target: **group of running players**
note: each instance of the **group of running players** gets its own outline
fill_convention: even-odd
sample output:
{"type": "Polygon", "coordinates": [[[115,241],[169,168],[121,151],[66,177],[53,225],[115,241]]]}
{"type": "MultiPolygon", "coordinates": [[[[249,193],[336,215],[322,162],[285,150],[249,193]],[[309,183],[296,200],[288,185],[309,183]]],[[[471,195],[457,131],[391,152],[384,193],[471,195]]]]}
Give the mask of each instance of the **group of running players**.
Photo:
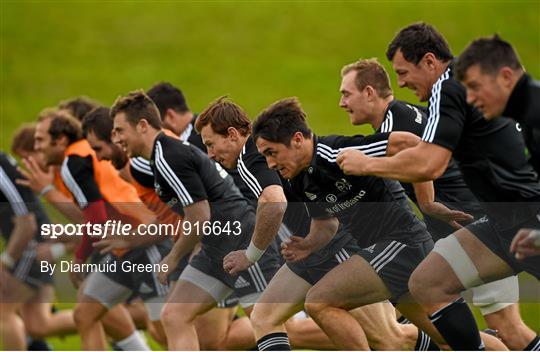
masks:
{"type": "Polygon", "coordinates": [[[191,112],[181,91],[169,83],[158,83],[146,91],[138,90],[118,98],[110,109],[86,98],[73,99],[41,111],[36,123],[22,126],[13,138],[12,153],[21,159],[21,166],[8,153],[0,152],[0,224],[5,243],[0,259],[0,333],[4,349],[46,349],[45,337],[79,333],[83,349],[104,350],[110,341],[118,350],[150,350],[140,330],[144,329],[166,350],[290,350],[294,348],[359,350],[540,350],[540,337],[520,319],[518,273],[524,271],[540,279],[540,119],[540,84],[525,72],[513,47],[497,36],[474,40],[456,60],[443,36],[428,23],[415,23],[400,30],[385,52],[397,75],[398,86],[410,88],[427,107],[395,99],[387,71],[376,59],[363,59],[342,67],[339,103],[354,125],[371,124],[373,135],[315,135],[297,98],[280,99],[262,111],[253,123],[242,108],[227,97],[218,98],[198,115],[191,112]],[[92,233],[48,239],[39,230],[51,221],[41,203],[44,199],[73,224],[104,224],[112,220],[131,225],[174,225],[176,236],[122,236],[92,237],[92,233]],[[70,271],[70,279],[78,291],[74,310],[54,309],[54,266],[42,265],[70,257],[72,267],[86,263],[105,270],[70,271]],[[462,293],[470,289],[471,303],[479,307],[490,330],[480,331],[462,293]],[[120,270],[128,266],[163,270],[120,270]]]}

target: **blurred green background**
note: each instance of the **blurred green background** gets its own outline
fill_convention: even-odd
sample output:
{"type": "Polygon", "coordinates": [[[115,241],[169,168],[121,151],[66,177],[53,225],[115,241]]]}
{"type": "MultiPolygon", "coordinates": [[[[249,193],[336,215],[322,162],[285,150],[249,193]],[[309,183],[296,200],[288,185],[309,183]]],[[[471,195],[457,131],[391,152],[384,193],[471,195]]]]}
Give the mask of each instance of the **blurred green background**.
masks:
{"type": "MultiPolygon", "coordinates": [[[[347,116],[338,106],[341,67],[359,58],[377,57],[390,71],[391,67],[384,56],[387,44],[401,27],[417,21],[433,23],[447,37],[454,54],[459,54],[469,41],[476,37],[497,33],[515,45],[526,68],[536,78],[540,78],[540,1],[295,1],[102,1],[16,1],[0,0],[1,24],[0,149],[8,150],[14,131],[20,123],[34,121],[40,110],[73,96],[86,95],[108,105],[118,96],[139,88],[146,89],[158,81],[168,80],[183,90],[193,111],[200,111],[213,99],[226,94],[245,108],[252,117],[275,100],[289,96],[298,96],[315,131],[320,134],[369,132],[368,128],[352,128],[347,116]]],[[[537,304],[524,307],[524,318],[536,331],[540,331],[540,309],[537,304]]],[[[78,339],[53,340],[55,348],[79,349],[78,339]]],[[[395,95],[399,98],[417,102],[413,94],[397,87],[395,95]]],[[[395,76],[391,71],[390,76],[395,85],[395,76]]]]}

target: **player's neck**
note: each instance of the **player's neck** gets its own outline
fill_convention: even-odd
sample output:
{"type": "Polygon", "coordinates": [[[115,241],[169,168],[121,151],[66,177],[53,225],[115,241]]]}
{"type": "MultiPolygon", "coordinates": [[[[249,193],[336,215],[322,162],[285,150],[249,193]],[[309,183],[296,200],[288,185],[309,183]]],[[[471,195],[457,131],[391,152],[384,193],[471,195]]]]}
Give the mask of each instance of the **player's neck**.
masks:
{"type": "Polygon", "coordinates": [[[304,170],[308,168],[310,165],[313,158],[315,145],[314,144],[314,136],[312,135],[313,136],[309,139],[305,139],[304,145],[302,150],[300,162],[300,170],[304,170]]]}
{"type": "Polygon", "coordinates": [[[152,152],[154,147],[155,141],[161,131],[161,130],[150,129],[148,132],[141,136],[144,143],[140,156],[148,160],[151,159],[152,152]]]}
{"type": "Polygon", "coordinates": [[[371,124],[374,129],[377,130],[380,128],[385,118],[386,112],[390,104],[394,99],[394,95],[389,95],[388,97],[379,99],[375,105],[373,115],[371,120],[371,124]]]}
{"type": "Polygon", "coordinates": [[[178,135],[180,135],[184,132],[191,122],[193,118],[193,114],[191,111],[187,111],[181,115],[180,131],[179,131],[178,135]]]}

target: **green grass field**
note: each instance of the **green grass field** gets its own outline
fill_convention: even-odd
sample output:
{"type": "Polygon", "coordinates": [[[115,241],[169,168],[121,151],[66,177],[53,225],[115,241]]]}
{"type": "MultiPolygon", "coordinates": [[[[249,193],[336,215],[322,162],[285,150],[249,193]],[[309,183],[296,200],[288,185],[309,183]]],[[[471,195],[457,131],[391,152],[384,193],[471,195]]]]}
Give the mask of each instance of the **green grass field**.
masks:
{"type": "MultiPolygon", "coordinates": [[[[455,54],[459,53],[471,39],[496,32],[515,45],[525,66],[534,77],[540,77],[540,1],[292,1],[20,1],[0,0],[1,41],[0,86],[0,148],[8,151],[14,131],[20,123],[34,121],[39,111],[64,99],[80,95],[86,95],[110,105],[116,97],[138,88],[146,89],[158,81],[167,80],[180,87],[186,95],[192,111],[201,111],[211,100],[226,94],[245,108],[252,117],[275,100],[289,96],[297,96],[302,102],[314,131],[319,134],[369,132],[369,128],[351,128],[346,114],[338,107],[341,66],[359,58],[376,57],[390,70],[390,66],[384,56],[387,44],[401,27],[416,21],[429,21],[444,33],[455,54]]],[[[538,304],[522,306],[524,319],[535,331],[540,331],[540,309],[538,304]]],[[[80,349],[78,337],[51,340],[56,349],[80,349]]],[[[395,95],[399,98],[417,102],[412,93],[396,87],[395,95]]],[[[391,73],[391,77],[395,85],[395,75],[391,73]]]]}

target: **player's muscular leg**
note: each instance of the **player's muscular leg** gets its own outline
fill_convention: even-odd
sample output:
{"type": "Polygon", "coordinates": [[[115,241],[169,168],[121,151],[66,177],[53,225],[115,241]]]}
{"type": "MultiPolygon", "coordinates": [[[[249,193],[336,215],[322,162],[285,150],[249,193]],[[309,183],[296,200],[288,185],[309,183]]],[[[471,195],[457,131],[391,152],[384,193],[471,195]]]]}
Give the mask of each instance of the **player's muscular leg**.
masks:
{"type": "Polygon", "coordinates": [[[17,313],[23,303],[31,297],[33,292],[28,286],[17,280],[6,270],[0,264],[0,340],[3,350],[22,350],[26,349],[26,340],[24,323],[17,313]]]}
{"type": "MultiPolygon", "coordinates": [[[[456,274],[446,259],[440,254],[433,250],[413,273],[409,282],[409,288],[416,301],[422,304],[427,313],[431,314],[456,299],[465,288],[460,279],[456,274]]],[[[510,267],[501,259],[492,252],[477,238],[468,229],[464,228],[455,232],[454,234],[466,255],[471,260],[473,268],[478,271],[479,278],[485,282],[501,279],[510,275],[513,273],[510,267]]],[[[476,285],[483,283],[480,281],[476,281],[476,285]]]]}
{"type": "Polygon", "coordinates": [[[51,304],[54,300],[54,289],[52,285],[44,285],[38,289],[36,296],[29,300],[22,308],[22,315],[28,334],[35,339],[42,339],[49,336],[70,334],[77,331],[74,320],[72,310],[61,310],[55,313],[51,313],[51,304]]]}
{"type": "Polygon", "coordinates": [[[375,350],[413,350],[415,346],[418,333],[417,329],[411,324],[403,325],[398,323],[396,319],[395,309],[390,302],[380,302],[360,307],[350,311],[351,315],[358,321],[365,333],[370,347],[375,350]]]}
{"type": "Polygon", "coordinates": [[[523,321],[521,318],[518,304],[513,304],[491,314],[484,315],[484,319],[489,327],[498,331],[498,335],[510,350],[523,350],[533,340],[536,335],[523,321]]]}
{"type": "Polygon", "coordinates": [[[169,350],[199,350],[198,336],[196,331],[194,322],[197,317],[206,312],[216,305],[216,301],[209,293],[190,282],[180,279],[176,284],[161,314],[161,319],[167,336],[168,346],[169,350]]]}
{"type": "Polygon", "coordinates": [[[257,341],[267,334],[282,332],[286,332],[284,324],[287,319],[302,309],[304,299],[311,286],[311,285],[295,274],[284,264],[277,272],[254,307],[250,317],[253,327],[255,335],[257,341]]]}
{"type": "Polygon", "coordinates": [[[388,299],[391,295],[382,280],[368,263],[361,256],[354,255],[346,261],[335,268],[322,278],[308,293],[305,306],[307,311],[325,332],[340,349],[353,350],[360,349],[364,350],[369,349],[368,341],[362,328],[348,311],[355,308],[388,299]]]}
{"type": "Polygon", "coordinates": [[[96,300],[83,294],[74,309],[74,319],[81,338],[82,348],[85,350],[105,350],[107,346],[105,339],[103,327],[100,322],[101,317],[107,312],[107,308],[96,300]]]}
{"type": "Polygon", "coordinates": [[[227,332],[231,323],[236,308],[214,308],[195,319],[195,326],[197,333],[201,350],[224,350],[225,348],[224,344],[227,336],[227,332]]]}

